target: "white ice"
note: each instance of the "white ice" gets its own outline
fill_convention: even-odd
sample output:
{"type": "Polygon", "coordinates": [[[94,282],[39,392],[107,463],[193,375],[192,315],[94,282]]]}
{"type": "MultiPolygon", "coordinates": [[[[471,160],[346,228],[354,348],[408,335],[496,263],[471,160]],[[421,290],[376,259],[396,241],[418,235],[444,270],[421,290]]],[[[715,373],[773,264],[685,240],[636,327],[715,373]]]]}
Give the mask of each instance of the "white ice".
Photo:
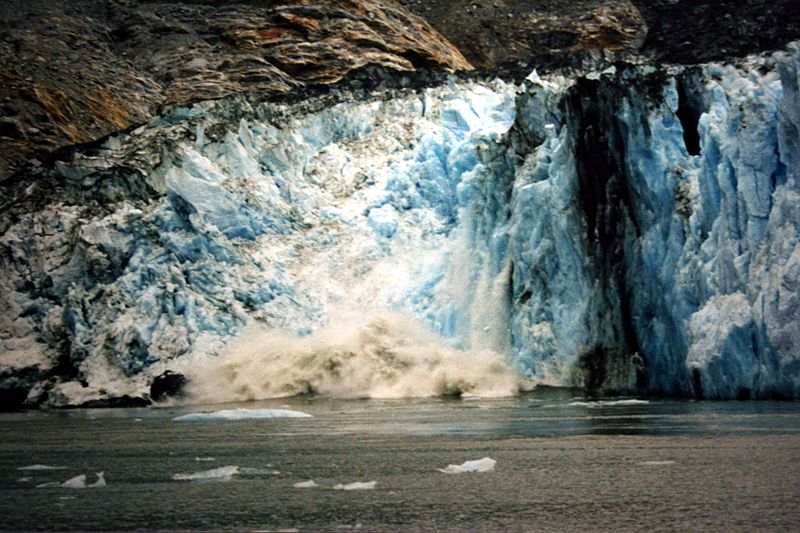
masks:
{"type": "Polygon", "coordinates": [[[295,483],[292,487],[300,489],[313,488],[318,487],[318,484],[312,479],[313,480],[309,480],[302,482],[295,483]]]}
{"type": "Polygon", "coordinates": [[[372,481],[368,482],[354,482],[347,484],[338,484],[333,487],[334,490],[343,490],[347,491],[362,490],[374,490],[377,484],[377,481],[372,481]]]}
{"type": "Polygon", "coordinates": [[[205,413],[191,413],[173,418],[174,421],[212,421],[217,420],[234,421],[252,419],[296,418],[309,418],[313,415],[298,411],[282,409],[251,409],[240,408],[236,409],[223,410],[205,413]]]}
{"type": "Polygon", "coordinates": [[[465,462],[459,465],[454,465],[452,464],[443,469],[437,469],[441,472],[449,474],[456,474],[474,472],[486,472],[494,470],[496,464],[495,460],[485,456],[484,458],[465,462]]]}
{"type": "Polygon", "coordinates": [[[172,480],[183,481],[217,481],[224,482],[231,481],[234,475],[238,475],[240,472],[238,466],[226,466],[219,468],[187,474],[177,473],[172,476],[172,480]]]}

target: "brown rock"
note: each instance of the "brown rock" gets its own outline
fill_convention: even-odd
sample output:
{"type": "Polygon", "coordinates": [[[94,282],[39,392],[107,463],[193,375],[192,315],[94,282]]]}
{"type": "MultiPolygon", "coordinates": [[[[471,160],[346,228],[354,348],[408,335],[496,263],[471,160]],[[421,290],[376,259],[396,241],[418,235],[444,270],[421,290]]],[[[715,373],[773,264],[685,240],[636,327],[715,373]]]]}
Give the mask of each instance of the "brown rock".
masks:
{"type": "Polygon", "coordinates": [[[10,23],[0,34],[0,103],[0,160],[0,182],[14,172],[26,158],[47,156],[52,150],[69,145],[88,142],[150,120],[162,106],[217,98],[244,91],[272,94],[285,93],[307,85],[335,83],[350,72],[370,64],[401,72],[422,68],[449,71],[473,69],[459,51],[422,20],[391,0],[302,0],[282,7],[273,2],[226,3],[155,2],[144,5],[125,1],[25,2],[18,0],[0,8],[0,16],[10,23]]]}

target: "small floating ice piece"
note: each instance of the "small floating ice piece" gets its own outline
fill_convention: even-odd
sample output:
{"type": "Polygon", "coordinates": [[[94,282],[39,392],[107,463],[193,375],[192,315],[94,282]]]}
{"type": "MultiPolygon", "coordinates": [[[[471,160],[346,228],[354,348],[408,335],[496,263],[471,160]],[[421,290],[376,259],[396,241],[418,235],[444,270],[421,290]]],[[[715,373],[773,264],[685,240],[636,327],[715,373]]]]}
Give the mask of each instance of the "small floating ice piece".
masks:
{"type": "Polygon", "coordinates": [[[60,485],[63,487],[68,488],[81,489],[86,488],[86,474],[82,474],[69,479],[60,485]]]}
{"type": "Polygon", "coordinates": [[[36,488],[50,488],[61,487],[61,483],[56,481],[57,482],[47,482],[36,485],[36,488]]]}
{"type": "Polygon", "coordinates": [[[195,461],[198,462],[211,462],[217,460],[213,457],[195,457],[195,461]]]}
{"type": "Polygon", "coordinates": [[[312,479],[313,480],[308,480],[303,482],[299,482],[294,484],[293,487],[299,489],[313,488],[318,487],[318,484],[312,479]]]}
{"type": "Polygon", "coordinates": [[[639,463],[640,465],[649,466],[666,466],[675,464],[675,461],[669,460],[664,460],[662,461],[644,461],[639,463]]]}
{"type": "Polygon", "coordinates": [[[569,406],[594,408],[599,407],[620,406],[643,405],[651,403],[646,400],[630,399],[626,399],[622,400],[608,400],[586,401],[576,401],[565,405],[569,406]]]}
{"type": "Polygon", "coordinates": [[[239,473],[243,475],[280,475],[280,471],[272,469],[267,469],[247,467],[242,467],[244,468],[240,468],[239,473]]]}
{"type": "Polygon", "coordinates": [[[174,421],[196,421],[219,420],[228,420],[232,421],[250,419],[294,418],[308,418],[312,416],[303,412],[284,409],[248,409],[240,408],[236,409],[223,410],[207,413],[191,413],[173,418],[174,421]]]}
{"type": "Polygon", "coordinates": [[[29,482],[33,479],[30,477],[22,477],[17,479],[17,483],[18,482],[22,483],[29,482]]]}
{"type": "Polygon", "coordinates": [[[104,477],[104,472],[101,471],[96,473],[98,479],[92,484],[88,486],[91,488],[100,488],[104,487],[108,484],[107,483],[104,477]]]}
{"type": "Polygon", "coordinates": [[[485,457],[481,459],[465,462],[460,465],[448,465],[445,469],[437,469],[443,473],[452,474],[475,472],[485,472],[494,470],[496,462],[495,460],[489,457],[485,457]]]}
{"type": "Polygon", "coordinates": [[[184,481],[231,481],[233,476],[239,474],[239,466],[226,466],[205,471],[196,472],[191,474],[174,474],[172,477],[173,480],[184,481]]]}
{"type": "Polygon", "coordinates": [[[360,490],[373,490],[378,482],[376,481],[371,481],[369,482],[355,482],[344,485],[342,484],[338,484],[333,487],[334,490],[343,490],[347,491],[360,490]]]}
{"type": "Polygon", "coordinates": [[[24,471],[35,471],[56,470],[61,470],[66,469],[66,467],[56,466],[51,466],[39,464],[35,464],[33,465],[25,466],[17,468],[17,470],[24,471]]]}

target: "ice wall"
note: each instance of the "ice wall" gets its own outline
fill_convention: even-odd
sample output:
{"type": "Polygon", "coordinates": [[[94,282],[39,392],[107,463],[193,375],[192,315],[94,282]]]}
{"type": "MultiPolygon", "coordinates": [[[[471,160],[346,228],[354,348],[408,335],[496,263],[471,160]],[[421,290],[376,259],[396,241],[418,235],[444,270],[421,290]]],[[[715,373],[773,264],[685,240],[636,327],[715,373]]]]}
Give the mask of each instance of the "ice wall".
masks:
{"type": "MultiPolygon", "coordinates": [[[[406,338],[407,322],[384,320],[386,310],[413,318],[441,337],[447,368],[459,368],[449,349],[492,353],[511,362],[523,377],[554,385],[715,398],[800,397],[800,245],[798,45],[784,52],[741,60],[737,64],[657,69],[647,66],[622,66],[573,78],[530,76],[523,84],[455,82],[416,93],[343,101],[334,105],[266,104],[254,107],[237,98],[178,109],[140,129],[117,137],[44,175],[49,181],[5,188],[11,197],[0,216],[0,343],[0,382],[44,404],[74,403],[90,398],[144,393],[149,379],[167,369],[187,372],[221,356],[245,327],[254,324],[303,337],[354,311],[364,323],[403,326],[381,338],[406,338]]],[[[369,344],[374,372],[397,372],[398,360],[382,345],[369,344]]],[[[337,343],[312,351],[320,369],[347,353],[350,368],[362,367],[337,343]]],[[[287,385],[292,390],[315,390],[337,376],[300,377],[287,385]]],[[[396,390],[359,372],[366,389],[396,390]]],[[[293,355],[305,361],[308,343],[295,339],[293,355]]],[[[474,371],[465,378],[446,371],[479,390],[474,371]]],[[[335,381],[335,389],[358,395],[348,384],[335,381]]]]}
{"type": "Polygon", "coordinates": [[[510,215],[510,252],[513,260],[512,355],[520,368],[534,377],[557,383],[573,382],[596,388],[693,395],[706,398],[797,397],[800,393],[800,321],[798,311],[798,139],[798,47],[767,58],[751,58],[736,66],[709,65],[670,73],[644,68],[610,71],[570,81],[530,79],[518,110],[517,129],[511,149],[522,161],[508,171],[514,178],[510,215]]]}

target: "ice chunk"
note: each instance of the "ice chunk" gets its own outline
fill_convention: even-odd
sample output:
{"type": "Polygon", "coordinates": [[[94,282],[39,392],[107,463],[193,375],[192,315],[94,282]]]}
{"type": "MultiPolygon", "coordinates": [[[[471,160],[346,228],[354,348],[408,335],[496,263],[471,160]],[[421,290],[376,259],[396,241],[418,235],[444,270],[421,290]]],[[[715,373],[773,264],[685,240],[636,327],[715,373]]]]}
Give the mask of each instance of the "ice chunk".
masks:
{"type": "Polygon", "coordinates": [[[200,462],[211,462],[217,460],[213,457],[195,457],[195,461],[200,462]]]}
{"type": "Polygon", "coordinates": [[[29,482],[33,479],[30,477],[22,477],[17,479],[17,483],[18,482],[22,483],[29,482]]]}
{"type": "Polygon", "coordinates": [[[244,467],[245,468],[240,468],[239,473],[243,475],[252,475],[256,476],[261,475],[280,475],[280,471],[271,469],[254,468],[244,467]]]}
{"type": "Polygon", "coordinates": [[[191,474],[174,474],[172,477],[173,480],[184,481],[231,481],[234,475],[239,474],[239,466],[226,466],[205,471],[196,472],[191,474]]]}
{"type": "Polygon", "coordinates": [[[355,482],[344,485],[345,484],[338,484],[333,487],[334,490],[343,490],[347,491],[360,490],[372,490],[376,488],[377,481],[371,481],[369,482],[355,482]]]}
{"type": "Polygon", "coordinates": [[[293,486],[295,488],[301,489],[318,487],[318,485],[313,479],[307,481],[295,483],[293,486]]]}
{"type": "Polygon", "coordinates": [[[577,401],[566,404],[567,406],[578,407],[596,408],[599,407],[622,406],[641,405],[650,404],[648,400],[628,399],[624,400],[609,400],[605,401],[601,400],[595,401],[577,401]]]}
{"type": "Polygon", "coordinates": [[[86,474],[81,474],[69,479],[60,485],[65,488],[72,488],[79,489],[86,488],[86,474]]]}
{"type": "Polygon", "coordinates": [[[475,472],[486,472],[494,470],[496,464],[495,460],[489,457],[485,457],[481,459],[465,462],[460,465],[449,465],[444,469],[437,469],[443,473],[452,474],[475,472]]]}
{"type": "Polygon", "coordinates": [[[228,420],[232,421],[250,419],[294,418],[307,418],[312,416],[304,412],[282,409],[248,409],[240,408],[238,409],[223,410],[207,413],[191,413],[173,418],[174,421],[197,421],[220,420],[228,420]]]}
{"type": "Polygon", "coordinates": [[[675,461],[669,460],[665,460],[663,461],[644,461],[639,463],[640,465],[647,466],[667,466],[675,464],[675,461]]]}
{"type": "Polygon", "coordinates": [[[96,473],[98,479],[92,484],[88,486],[91,488],[100,488],[104,487],[108,484],[107,483],[104,477],[104,472],[101,471],[96,473]]]}
{"type": "Polygon", "coordinates": [[[54,470],[62,470],[67,467],[55,466],[51,466],[39,464],[35,464],[33,465],[25,466],[17,468],[17,470],[26,471],[33,471],[54,470]]]}
{"type": "Polygon", "coordinates": [[[57,482],[47,482],[36,485],[36,488],[49,488],[62,487],[61,483],[56,481],[57,482]]]}

